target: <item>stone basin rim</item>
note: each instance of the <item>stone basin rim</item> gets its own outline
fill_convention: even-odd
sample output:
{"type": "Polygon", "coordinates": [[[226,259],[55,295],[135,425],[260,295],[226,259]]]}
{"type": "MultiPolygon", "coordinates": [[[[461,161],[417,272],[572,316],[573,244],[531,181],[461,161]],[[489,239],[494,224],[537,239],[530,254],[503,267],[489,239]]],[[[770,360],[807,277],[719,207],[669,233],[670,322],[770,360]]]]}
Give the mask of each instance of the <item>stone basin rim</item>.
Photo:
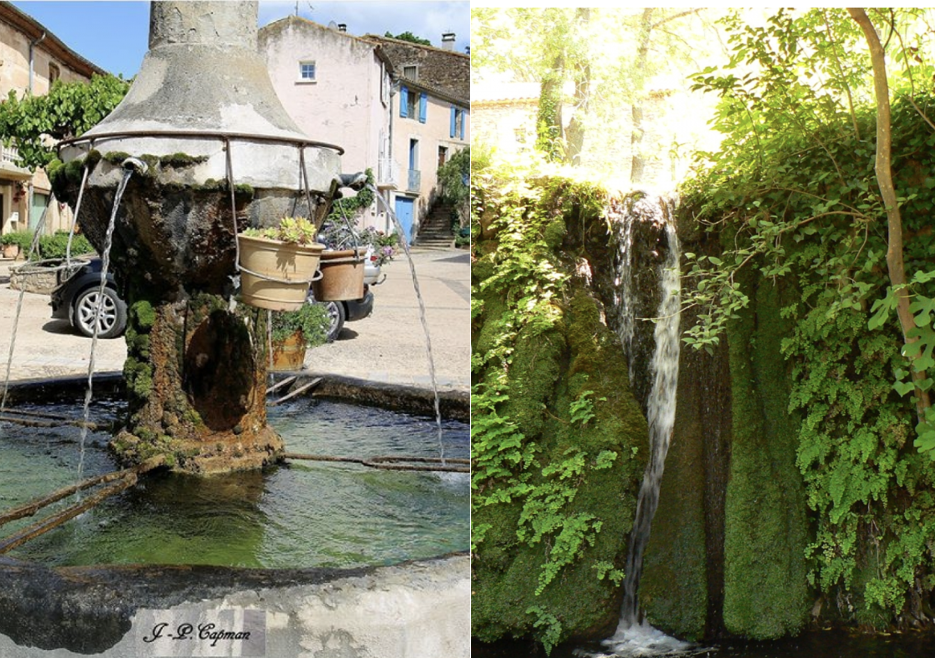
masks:
{"type": "MultiPolygon", "coordinates": [[[[415,415],[434,417],[434,393],[430,387],[426,387],[362,379],[348,376],[303,370],[277,373],[280,377],[297,376],[296,382],[278,392],[281,396],[316,379],[321,380],[318,384],[295,398],[319,398],[376,407],[415,415]]],[[[8,390],[8,404],[26,401],[35,403],[40,395],[46,396],[46,401],[67,401],[77,393],[82,393],[87,384],[87,375],[19,379],[10,382],[8,390]]],[[[470,421],[471,392],[460,388],[439,388],[440,411],[444,420],[470,421]]],[[[93,379],[95,395],[102,393],[112,395],[120,391],[125,382],[123,373],[119,371],[96,372],[93,379]]]]}
{"type": "Polygon", "coordinates": [[[368,589],[368,578],[379,582],[382,574],[416,574],[441,570],[459,574],[463,563],[470,560],[469,552],[465,551],[386,565],[374,565],[345,569],[329,568],[268,569],[198,565],[99,565],[68,567],[50,567],[0,555],[0,632],[32,657],[35,649],[46,651],[64,650],[81,654],[95,654],[111,650],[129,634],[138,613],[147,610],[168,610],[213,603],[225,607],[237,607],[228,597],[242,598],[244,593],[254,602],[244,605],[275,610],[289,600],[289,592],[305,593],[346,583],[365,583],[350,587],[368,589]]]}

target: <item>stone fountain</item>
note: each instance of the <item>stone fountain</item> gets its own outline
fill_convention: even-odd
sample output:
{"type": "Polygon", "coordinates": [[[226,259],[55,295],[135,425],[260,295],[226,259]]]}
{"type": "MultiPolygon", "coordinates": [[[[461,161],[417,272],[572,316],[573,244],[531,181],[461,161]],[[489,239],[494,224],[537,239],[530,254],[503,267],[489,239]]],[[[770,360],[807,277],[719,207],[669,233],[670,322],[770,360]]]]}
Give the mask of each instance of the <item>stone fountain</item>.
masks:
{"type": "Polygon", "coordinates": [[[107,249],[119,280],[124,283],[129,304],[125,374],[129,393],[129,423],[111,445],[124,462],[134,464],[160,454],[177,470],[206,473],[261,467],[282,455],[282,441],[266,424],[265,397],[266,365],[265,312],[229,304],[236,259],[236,232],[248,226],[270,226],[286,215],[310,216],[320,225],[340,184],[340,147],[310,141],[282,109],[257,50],[257,2],[175,2],[152,2],[149,48],[138,75],[123,102],[98,125],[60,150],[65,164],[52,180],[58,197],[76,206],[85,176],[79,219],[81,229],[102,255],[107,249]],[[114,194],[129,169],[133,171],[121,201],[114,194]],[[113,228],[107,223],[116,200],[120,204],[113,228]]]}

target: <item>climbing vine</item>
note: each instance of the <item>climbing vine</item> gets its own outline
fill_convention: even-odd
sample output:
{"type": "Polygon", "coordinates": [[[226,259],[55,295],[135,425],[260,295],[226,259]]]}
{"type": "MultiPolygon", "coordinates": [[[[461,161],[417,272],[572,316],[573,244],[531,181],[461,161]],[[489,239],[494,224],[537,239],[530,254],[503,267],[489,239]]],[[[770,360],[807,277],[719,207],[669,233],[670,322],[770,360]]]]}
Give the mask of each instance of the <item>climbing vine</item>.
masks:
{"type": "MultiPolygon", "coordinates": [[[[932,495],[935,477],[928,455],[935,457],[935,416],[916,417],[915,406],[904,396],[919,386],[927,391],[933,380],[910,381],[909,373],[935,367],[933,319],[935,312],[935,238],[929,220],[934,202],[935,97],[918,90],[908,64],[902,81],[895,81],[896,100],[892,103],[892,170],[905,233],[904,254],[908,283],[894,288],[886,275],[887,225],[874,167],[876,117],[869,90],[869,60],[857,26],[842,10],[816,9],[797,14],[780,10],[762,28],[745,25],[734,15],[725,21],[733,54],[728,70],[706,70],[695,77],[697,87],[721,97],[716,127],[725,135],[720,151],[701,155],[696,176],[685,187],[685,204],[698,224],[719,235],[724,249],[717,256],[686,254],[695,290],[684,296],[699,309],[699,323],[687,331],[686,343],[711,350],[730,320],[746,311],[749,302],[735,277],[743,268],[757,268],[767,282],[783,277],[797,290],[796,300],[781,311],[795,326],[781,346],[793,378],[788,410],[802,413],[797,455],[817,529],[807,551],[811,583],[825,593],[843,616],[878,626],[925,616],[923,598],[935,589],[935,502],[932,495]],[[906,347],[892,314],[901,289],[909,293],[917,341],[906,347]]],[[[869,12],[891,32],[890,46],[899,62],[918,61],[917,78],[926,66],[920,49],[909,57],[912,13],[869,12]]]]}

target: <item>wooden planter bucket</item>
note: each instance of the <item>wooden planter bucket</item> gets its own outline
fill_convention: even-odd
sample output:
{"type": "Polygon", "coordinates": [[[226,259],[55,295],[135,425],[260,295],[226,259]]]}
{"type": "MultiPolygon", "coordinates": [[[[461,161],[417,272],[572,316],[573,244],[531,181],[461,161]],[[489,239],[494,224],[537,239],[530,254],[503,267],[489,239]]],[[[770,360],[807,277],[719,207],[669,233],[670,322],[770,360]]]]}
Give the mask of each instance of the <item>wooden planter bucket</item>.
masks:
{"type": "Polygon", "coordinates": [[[295,311],[305,303],[309,285],[316,273],[320,257],[325,247],[321,244],[301,245],[258,237],[238,235],[242,298],[244,303],[260,308],[277,311],[295,311]]]}
{"type": "Polygon", "coordinates": [[[302,331],[298,331],[281,342],[273,342],[271,363],[269,367],[269,372],[285,372],[301,370],[304,366],[304,362],[307,349],[302,331]]]}
{"type": "Polygon", "coordinates": [[[366,255],[366,248],[358,247],[357,249],[334,251],[326,251],[321,254],[320,264],[321,278],[313,282],[312,287],[315,299],[319,301],[336,301],[361,299],[364,295],[364,267],[366,255]]]}

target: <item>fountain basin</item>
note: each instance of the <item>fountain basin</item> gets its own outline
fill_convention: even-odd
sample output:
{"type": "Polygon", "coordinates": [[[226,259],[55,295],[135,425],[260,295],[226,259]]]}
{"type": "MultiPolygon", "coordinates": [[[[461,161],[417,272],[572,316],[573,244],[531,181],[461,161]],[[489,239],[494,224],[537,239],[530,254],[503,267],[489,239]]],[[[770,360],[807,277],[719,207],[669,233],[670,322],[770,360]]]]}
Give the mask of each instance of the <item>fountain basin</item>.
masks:
{"type": "MultiPolygon", "coordinates": [[[[468,548],[468,476],[459,483],[432,474],[367,472],[355,466],[303,464],[262,472],[201,478],[168,473],[145,478],[138,487],[35,541],[0,563],[0,634],[0,655],[46,655],[24,652],[27,646],[111,655],[193,655],[148,652],[138,635],[173,610],[195,615],[208,611],[237,610],[241,621],[245,610],[262,610],[267,629],[266,655],[313,655],[317,649],[347,648],[346,656],[469,655],[469,557],[457,552],[468,548]],[[350,507],[333,510],[339,524],[314,530],[300,542],[319,545],[342,526],[350,533],[358,532],[359,557],[345,546],[343,558],[331,549],[290,562],[268,558],[277,544],[289,544],[289,536],[322,520],[296,518],[306,509],[327,520],[324,497],[345,476],[357,480],[379,516],[392,517],[388,502],[400,494],[409,514],[397,513],[405,534],[416,534],[420,515],[409,485],[436,487],[430,496],[441,507],[446,497],[463,509],[463,518],[429,519],[429,523],[458,529],[455,537],[406,555],[395,551],[406,542],[396,539],[385,556],[363,555],[387,535],[386,527],[365,519],[350,519],[350,507]],[[147,538],[121,527],[130,508],[155,517],[156,534],[147,538]],[[167,566],[158,562],[184,562],[177,548],[188,543],[208,564],[167,566]],[[266,504],[277,490],[293,499],[281,515],[266,504]],[[101,541],[69,553],[67,545],[86,541],[94,533],[101,541]],[[173,514],[181,514],[190,502],[196,518],[172,523],[173,514]],[[195,537],[199,524],[215,537],[215,543],[195,537]],[[97,566],[94,561],[153,563],[97,566]],[[151,548],[162,534],[163,549],[151,548]],[[246,568],[259,565],[279,567],[268,569],[246,568]],[[266,523],[262,528],[252,512],[266,523]]],[[[271,411],[271,423],[288,436],[299,430],[310,404],[326,412],[313,424],[346,452],[366,439],[352,427],[339,437],[327,429],[349,426],[342,403],[301,399],[271,411]]],[[[18,409],[31,394],[41,393],[67,403],[78,391],[60,382],[35,382],[11,390],[18,409]]],[[[53,473],[64,452],[77,453],[77,446],[66,438],[64,448],[50,440],[32,442],[35,454],[22,457],[51,459],[49,467],[29,470],[53,473]]],[[[91,475],[108,458],[93,444],[86,449],[86,474],[91,475]]],[[[386,410],[366,409],[372,428],[387,432],[386,410]]],[[[92,416],[102,421],[115,414],[114,403],[99,403],[92,416]]],[[[97,382],[95,391],[120,388],[117,377],[97,382]]],[[[289,439],[289,447],[315,451],[316,446],[289,439]]],[[[359,398],[378,398],[392,387],[374,393],[358,392],[359,398]]],[[[353,384],[344,380],[330,390],[352,390],[353,384]]],[[[425,441],[427,447],[438,447],[431,430],[425,441]]],[[[72,464],[62,464],[62,472],[73,473],[72,464]]],[[[102,446],[108,437],[101,434],[95,442],[102,446]]],[[[6,491],[4,508],[12,505],[6,491]]],[[[430,420],[411,419],[435,427],[430,420]]],[[[463,442],[466,451],[468,439],[465,426],[463,442]]]]}
{"type": "MultiPolygon", "coordinates": [[[[331,655],[349,658],[423,658],[427,656],[470,657],[470,556],[455,555],[385,567],[350,570],[245,570],[210,567],[96,567],[52,569],[0,559],[0,656],[42,658],[92,654],[117,658],[180,655],[223,655],[302,656],[331,655]],[[213,616],[230,619],[226,628],[264,630],[263,653],[212,653],[210,640],[197,642],[145,641],[160,622],[175,628],[186,619],[194,623],[213,616]],[[260,617],[260,622],[243,623],[251,613],[260,617]]],[[[222,642],[212,648],[221,651],[244,648],[245,642],[222,642]]]]}

